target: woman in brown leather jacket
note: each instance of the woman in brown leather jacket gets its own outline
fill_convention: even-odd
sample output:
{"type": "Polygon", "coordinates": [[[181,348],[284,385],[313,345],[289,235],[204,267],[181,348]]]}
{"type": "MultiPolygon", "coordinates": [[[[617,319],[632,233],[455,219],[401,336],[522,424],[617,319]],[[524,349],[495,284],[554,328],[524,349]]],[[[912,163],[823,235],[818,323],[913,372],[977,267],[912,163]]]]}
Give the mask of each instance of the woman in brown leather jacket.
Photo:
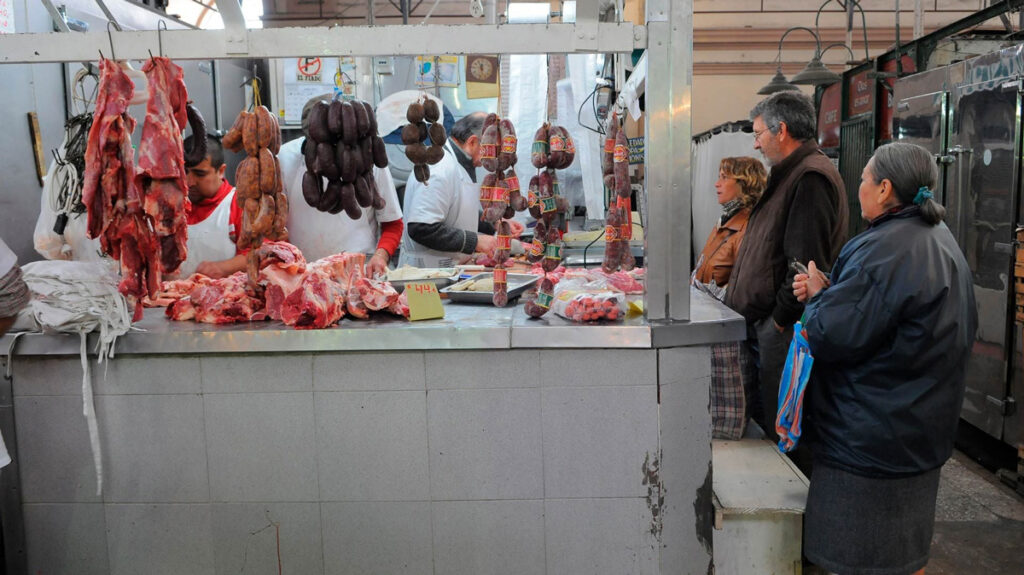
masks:
{"type": "MultiPolygon", "coordinates": [[[[715,185],[719,203],[722,207],[723,213],[708,239],[698,260],[695,280],[708,285],[713,281],[720,288],[728,284],[734,263],[752,208],[757,202],[766,186],[767,180],[766,170],[760,160],[750,157],[731,157],[721,160],[718,180],[715,185]]],[[[753,372],[756,368],[753,359],[740,342],[729,342],[712,345],[712,384],[711,388],[712,436],[718,439],[738,439],[742,436],[746,420],[746,401],[745,382],[754,382],[753,372]]]]}
{"type": "Polygon", "coordinates": [[[710,283],[713,279],[718,287],[722,287],[728,283],[735,258],[745,231],[752,207],[758,200],[766,185],[767,177],[766,171],[760,160],[752,157],[729,157],[722,160],[720,164],[719,177],[715,185],[718,201],[724,211],[718,223],[712,231],[699,257],[695,279],[703,283],[710,283]]]}

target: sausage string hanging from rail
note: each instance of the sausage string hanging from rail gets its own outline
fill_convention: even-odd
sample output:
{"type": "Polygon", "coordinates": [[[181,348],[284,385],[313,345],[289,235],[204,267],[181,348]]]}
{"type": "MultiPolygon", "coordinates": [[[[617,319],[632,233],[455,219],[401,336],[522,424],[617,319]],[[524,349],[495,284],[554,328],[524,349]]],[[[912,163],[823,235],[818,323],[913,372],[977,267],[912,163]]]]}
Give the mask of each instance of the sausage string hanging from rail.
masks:
{"type": "Polygon", "coordinates": [[[281,147],[281,134],[277,119],[261,102],[259,78],[254,74],[252,79],[253,111],[244,111],[239,114],[232,127],[221,140],[225,148],[237,152],[244,150],[247,156],[236,168],[236,201],[243,212],[242,225],[237,244],[239,249],[250,250],[247,255],[247,269],[250,285],[255,286],[259,275],[259,259],[256,252],[265,239],[273,241],[288,241],[288,231],[286,227],[288,208],[287,198],[283,192],[283,183],[279,162],[276,156],[281,147]]]}

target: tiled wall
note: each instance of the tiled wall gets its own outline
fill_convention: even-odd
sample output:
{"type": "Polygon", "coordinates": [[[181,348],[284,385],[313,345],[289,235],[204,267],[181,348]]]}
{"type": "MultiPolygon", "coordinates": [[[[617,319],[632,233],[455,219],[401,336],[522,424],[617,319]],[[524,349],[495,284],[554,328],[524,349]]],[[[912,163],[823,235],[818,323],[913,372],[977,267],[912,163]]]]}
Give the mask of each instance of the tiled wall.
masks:
{"type": "Polygon", "coordinates": [[[705,572],[708,557],[694,533],[694,497],[710,458],[706,348],[672,350],[520,350],[504,351],[300,354],[267,356],[121,356],[93,371],[104,464],[104,491],[99,498],[81,402],[81,371],[77,358],[16,358],[14,368],[15,411],[30,574],[277,574],[279,540],[283,572],[303,575],[403,574],[662,573],[705,572]],[[656,538],[644,470],[645,458],[657,456],[660,446],[676,460],[661,471],[666,499],[664,531],[656,538]],[[657,404],[660,370],[664,405],[657,404]]]}

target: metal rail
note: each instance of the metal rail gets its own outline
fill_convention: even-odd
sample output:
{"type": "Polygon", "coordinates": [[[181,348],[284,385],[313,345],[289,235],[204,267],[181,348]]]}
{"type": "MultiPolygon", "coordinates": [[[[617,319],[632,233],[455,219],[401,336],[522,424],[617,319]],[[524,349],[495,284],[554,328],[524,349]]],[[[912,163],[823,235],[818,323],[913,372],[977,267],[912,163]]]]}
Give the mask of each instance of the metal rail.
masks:
{"type": "MultiPolygon", "coordinates": [[[[438,25],[364,26],[204,30],[170,30],[162,33],[164,56],[178,60],[199,59],[262,58],[400,55],[415,56],[428,52],[441,54],[491,53],[514,54],[571,53],[622,53],[647,47],[647,28],[629,23],[579,23],[573,24],[438,25]]],[[[0,35],[0,63],[44,63],[81,61],[83,54],[109,53],[112,40],[119,59],[143,59],[157,49],[159,39],[156,30],[148,31],[113,31],[109,37],[105,31],[80,33],[23,33],[0,35]]],[[[226,26],[232,19],[227,8],[230,2],[220,4],[226,26]]]]}

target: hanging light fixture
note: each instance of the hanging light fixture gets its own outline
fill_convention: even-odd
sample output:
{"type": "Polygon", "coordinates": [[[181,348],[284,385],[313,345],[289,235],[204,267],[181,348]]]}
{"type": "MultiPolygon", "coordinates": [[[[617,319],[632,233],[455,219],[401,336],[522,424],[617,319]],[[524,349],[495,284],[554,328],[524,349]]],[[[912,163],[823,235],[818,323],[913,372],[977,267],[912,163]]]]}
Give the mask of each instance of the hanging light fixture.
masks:
{"type": "MultiPolygon", "coordinates": [[[[829,70],[822,62],[822,57],[827,50],[840,45],[849,52],[851,62],[856,58],[851,48],[845,44],[838,43],[829,45],[822,51],[820,37],[817,31],[821,12],[827,5],[836,0],[826,0],[817,11],[815,21],[815,30],[798,26],[787,29],[780,38],[777,57],[778,67],[775,75],[768,84],[762,87],[757,93],[761,95],[766,95],[781,91],[799,89],[796,85],[830,85],[841,81],[841,76],[829,70]],[[811,34],[815,39],[816,46],[814,55],[801,72],[788,81],[782,73],[781,62],[781,53],[783,41],[789,33],[796,30],[803,30],[811,34]]],[[[869,58],[867,46],[866,23],[863,9],[858,2],[853,2],[849,7],[850,18],[852,18],[852,7],[860,10],[862,19],[864,38],[865,61],[869,58]]]]}
{"type": "Polygon", "coordinates": [[[830,85],[838,82],[842,79],[839,75],[831,71],[821,62],[820,55],[816,54],[802,71],[797,74],[791,81],[792,84],[812,85],[816,86],[821,85],[830,85]]]}
{"type": "Polygon", "coordinates": [[[822,59],[827,51],[836,47],[841,47],[848,51],[852,62],[855,58],[854,52],[847,45],[840,43],[834,43],[827,46],[808,63],[803,70],[794,77],[790,82],[794,84],[825,85],[830,85],[841,81],[841,76],[832,72],[822,63],[822,59]]]}
{"type": "Polygon", "coordinates": [[[782,71],[780,62],[777,68],[777,72],[770,82],[758,90],[757,94],[762,95],[767,95],[782,91],[800,90],[797,86],[788,81],[782,71]]]}
{"type": "Polygon", "coordinates": [[[782,72],[781,58],[781,54],[783,42],[789,33],[798,30],[803,30],[811,34],[815,39],[816,44],[815,53],[815,58],[819,58],[820,42],[818,35],[812,30],[808,28],[798,26],[787,29],[780,37],[776,61],[778,62],[777,70],[775,75],[768,84],[759,89],[757,93],[761,95],[766,95],[782,91],[793,90],[800,90],[795,84],[798,82],[788,82],[782,72]]]}

